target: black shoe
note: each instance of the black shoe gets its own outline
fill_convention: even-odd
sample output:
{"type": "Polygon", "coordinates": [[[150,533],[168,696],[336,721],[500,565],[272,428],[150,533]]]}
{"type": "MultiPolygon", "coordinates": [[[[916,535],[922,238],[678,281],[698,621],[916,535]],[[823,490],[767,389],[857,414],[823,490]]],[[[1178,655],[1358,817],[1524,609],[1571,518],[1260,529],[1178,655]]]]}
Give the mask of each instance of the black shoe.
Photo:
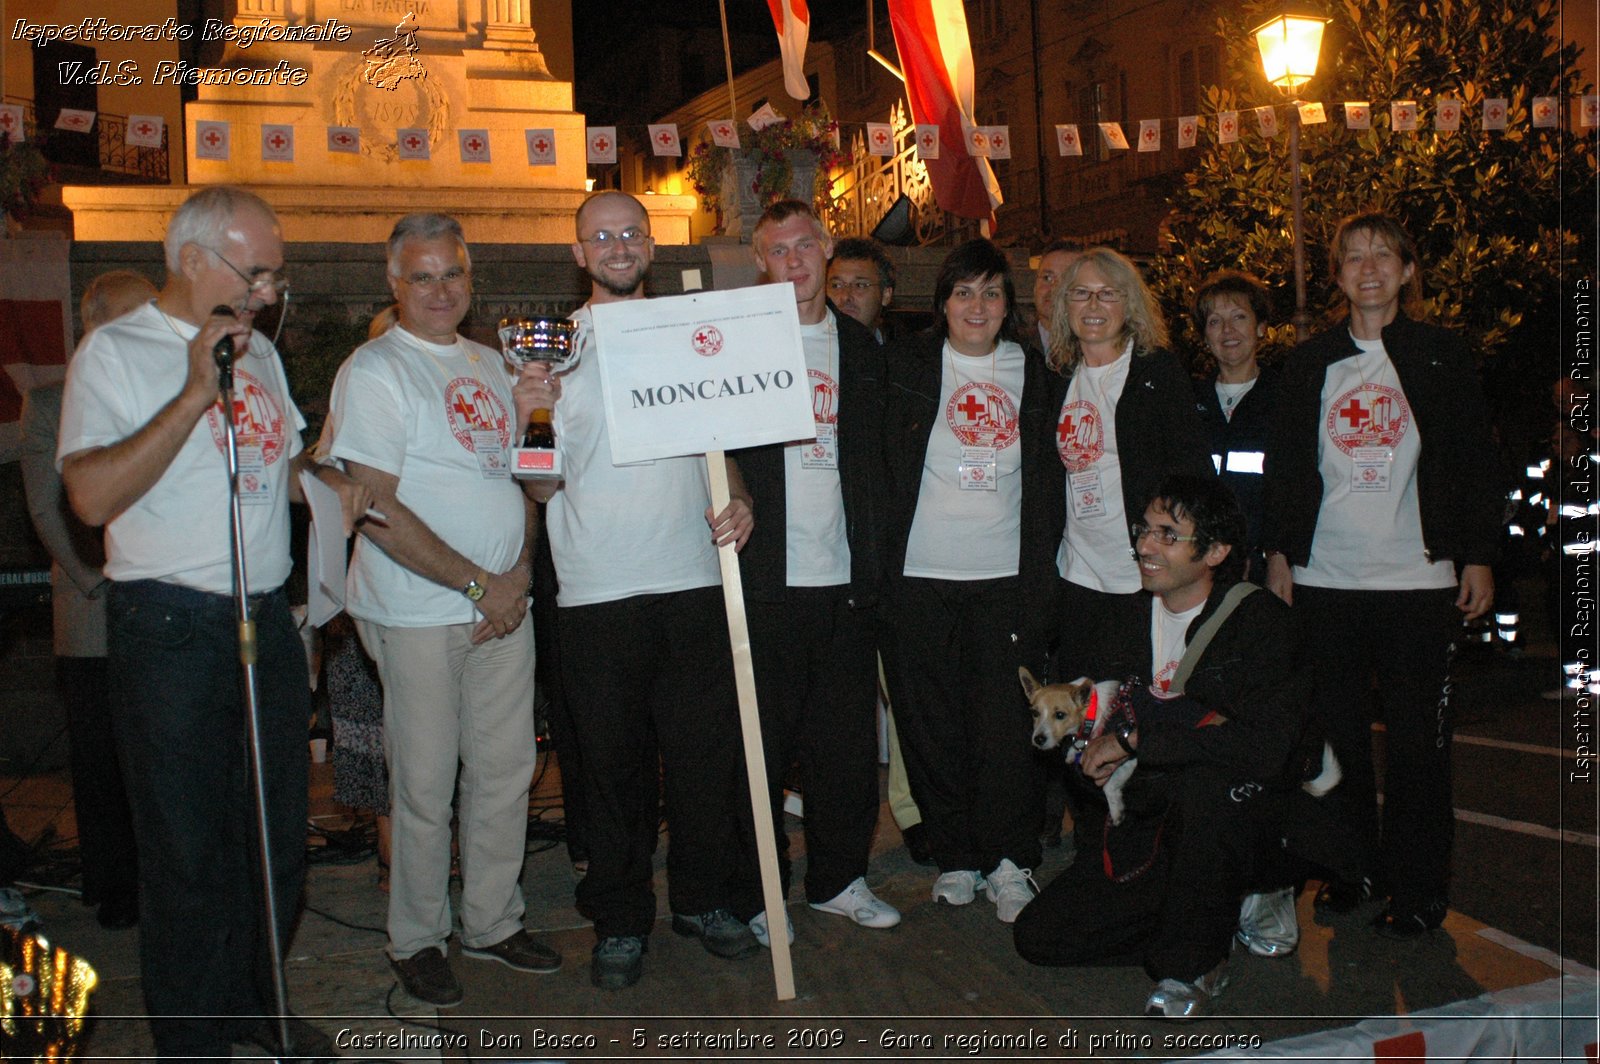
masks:
{"type": "Polygon", "coordinates": [[[1440,927],[1447,912],[1447,903],[1441,899],[1435,899],[1418,906],[1401,906],[1392,901],[1386,909],[1373,921],[1373,928],[1382,937],[1399,941],[1415,940],[1427,932],[1440,927]]]}
{"type": "Polygon", "coordinates": [[[329,1036],[298,1016],[290,1015],[287,1019],[288,1032],[292,1045],[292,1055],[284,1056],[279,1043],[277,1017],[252,1017],[244,1020],[234,1041],[254,1045],[286,1062],[297,1061],[311,1063],[336,1059],[340,1055],[329,1036]]]}
{"type": "Polygon", "coordinates": [[[416,999],[443,1008],[459,1005],[464,997],[462,989],[441,949],[437,947],[429,947],[404,960],[390,959],[390,964],[405,991],[416,999]]]}
{"type": "Polygon", "coordinates": [[[595,986],[604,989],[622,989],[636,984],[642,976],[642,957],[648,946],[647,940],[636,936],[614,936],[601,939],[592,950],[591,983],[595,986]]]}
{"type": "Polygon", "coordinates": [[[463,954],[474,958],[495,960],[518,971],[543,974],[558,971],[563,960],[559,954],[538,942],[525,929],[521,929],[495,945],[484,947],[462,947],[463,954]]]}
{"type": "Polygon", "coordinates": [[[715,909],[699,916],[672,915],[672,930],[681,936],[699,938],[707,952],[725,958],[735,958],[757,953],[761,947],[747,923],[739,920],[728,909],[715,909]]]}
{"type": "Polygon", "coordinates": [[[928,842],[924,825],[920,822],[900,830],[909,855],[913,862],[925,866],[933,866],[935,862],[928,842]]]}
{"type": "Polygon", "coordinates": [[[1333,880],[1325,881],[1314,898],[1314,910],[1319,913],[1345,914],[1353,911],[1373,897],[1371,879],[1364,878],[1358,881],[1333,880]]]}
{"type": "Polygon", "coordinates": [[[136,895],[118,894],[106,898],[100,903],[97,914],[97,921],[104,929],[119,930],[134,927],[138,922],[138,903],[136,895]]]}

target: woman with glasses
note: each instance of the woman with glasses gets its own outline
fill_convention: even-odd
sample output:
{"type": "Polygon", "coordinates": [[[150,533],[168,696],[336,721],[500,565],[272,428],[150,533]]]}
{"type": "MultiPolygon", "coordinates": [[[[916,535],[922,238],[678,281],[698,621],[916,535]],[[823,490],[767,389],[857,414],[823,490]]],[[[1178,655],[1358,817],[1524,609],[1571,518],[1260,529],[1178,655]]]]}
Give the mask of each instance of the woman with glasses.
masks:
{"type": "MultiPolygon", "coordinates": [[[[1146,637],[1148,610],[1140,604],[1140,570],[1130,547],[1130,526],[1163,478],[1172,473],[1212,476],[1209,444],[1195,407],[1190,379],[1166,345],[1168,333],[1157,303],[1132,262],[1110,248],[1092,248],[1068,268],[1055,287],[1048,364],[1058,372],[1053,401],[1058,481],[1065,491],[1064,529],[1056,549],[1060,618],[1055,667],[1056,678],[1118,679],[1107,671],[1146,637]]],[[[1078,848],[1099,847],[1103,801],[1074,780],[1069,800],[1078,848]]]]}
{"type": "Polygon", "coordinates": [[[1192,315],[1215,365],[1207,377],[1194,381],[1195,402],[1211,439],[1211,453],[1220,477],[1233,491],[1248,521],[1245,545],[1246,577],[1260,584],[1264,579],[1264,561],[1259,548],[1262,522],[1262,483],[1267,437],[1277,395],[1278,367],[1259,364],[1258,353],[1272,309],[1268,289],[1257,277],[1229,269],[1207,276],[1197,292],[1192,315]]]}
{"type": "Polygon", "coordinates": [[[982,890],[1008,924],[1032,897],[1031,870],[1040,861],[1030,716],[1016,677],[1019,665],[1041,668],[1051,627],[1053,584],[1049,555],[1060,530],[1060,498],[1048,445],[1051,422],[1048,376],[1037,359],[1025,358],[1009,265],[1003,252],[985,239],[962,244],[945,260],[935,286],[933,328],[889,348],[884,419],[886,473],[882,521],[886,572],[884,660],[908,774],[939,875],[933,887],[934,900],[964,906],[982,890]]]}

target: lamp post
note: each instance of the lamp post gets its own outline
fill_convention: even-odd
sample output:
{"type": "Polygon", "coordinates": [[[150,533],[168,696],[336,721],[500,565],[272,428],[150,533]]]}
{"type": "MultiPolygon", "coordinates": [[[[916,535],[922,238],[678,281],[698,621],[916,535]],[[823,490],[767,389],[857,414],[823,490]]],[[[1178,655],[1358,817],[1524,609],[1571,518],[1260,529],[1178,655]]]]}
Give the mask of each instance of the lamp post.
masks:
{"type": "Polygon", "coordinates": [[[1292,186],[1292,218],[1295,283],[1295,308],[1292,320],[1297,344],[1309,338],[1309,317],[1306,307],[1305,249],[1300,152],[1299,88],[1315,76],[1324,29],[1329,20],[1323,17],[1285,8],[1283,12],[1253,30],[1267,80],[1282,91],[1295,106],[1290,129],[1290,147],[1292,186]]]}

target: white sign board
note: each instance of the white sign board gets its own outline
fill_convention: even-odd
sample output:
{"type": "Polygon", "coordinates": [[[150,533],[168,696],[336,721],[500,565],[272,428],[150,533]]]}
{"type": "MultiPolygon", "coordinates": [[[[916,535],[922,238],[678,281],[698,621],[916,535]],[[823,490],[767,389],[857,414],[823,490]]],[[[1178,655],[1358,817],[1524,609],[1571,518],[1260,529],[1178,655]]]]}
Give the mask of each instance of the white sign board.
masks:
{"type": "Polygon", "coordinates": [[[815,437],[811,389],[805,365],[793,286],[786,282],[724,291],[698,292],[672,297],[630,300],[594,305],[592,311],[609,436],[614,460],[621,464],[815,437]]]}

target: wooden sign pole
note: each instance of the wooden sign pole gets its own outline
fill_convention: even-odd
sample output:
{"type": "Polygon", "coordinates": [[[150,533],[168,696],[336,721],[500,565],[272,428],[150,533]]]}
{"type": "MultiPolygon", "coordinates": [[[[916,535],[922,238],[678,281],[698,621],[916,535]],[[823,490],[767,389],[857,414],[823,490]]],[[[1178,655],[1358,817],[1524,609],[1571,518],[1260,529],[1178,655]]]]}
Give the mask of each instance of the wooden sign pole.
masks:
{"type": "MultiPolygon", "coordinates": [[[[768,923],[777,1000],[792,1000],[796,997],[787,930],[788,922],[779,875],[774,825],[761,731],[747,619],[742,589],[742,579],[735,547],[730,543],[718,548],[723,590],[738,698],[739,712],[764,900],[768,923]]],[[[721,513],[728,506],[731,498],[724,451],[716,450],[705,455],[710,484],[713,513],[721,513]]]]}

